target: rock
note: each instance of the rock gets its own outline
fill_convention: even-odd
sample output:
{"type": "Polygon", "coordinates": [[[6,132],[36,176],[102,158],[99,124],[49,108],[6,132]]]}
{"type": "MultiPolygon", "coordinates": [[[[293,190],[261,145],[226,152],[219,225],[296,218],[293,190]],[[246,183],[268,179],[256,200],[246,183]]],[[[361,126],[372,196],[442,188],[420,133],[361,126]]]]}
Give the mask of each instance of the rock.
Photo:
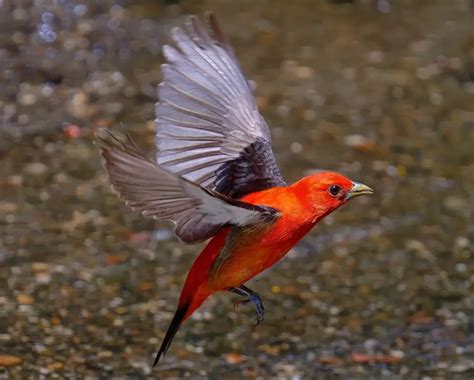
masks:
{"type": "Polygon", "coordinates": [[[64,363],[58,362],[55,362],[48,364],[47,369],[52,372],[62,370],[64,367],[64,363]]]}
{"type": "Polygon", "coordinates": [[[40,162],[35,162],[29,164],[25,166],[24,171],[25,174],[35,176],[42,176],[46,174],[48,170],[48,167],[44,164],[40,162]]]}
{"type": "Polygon", "coordinates": [[[396,364],[401,363],[402,357],[398,356],[377,354],[376,355],[361,353],[353,353],[351,357],[354,363],[365,364],[379,363],[384,364],[396,364]]]}
{"type": "Polygon", "coordinates": [[[373,151],[377,148],[374,142],[368,138],[362,135],[358,135],[354,134],[355,135],[349,135],[345,137],[344,142],[346,146],[362,151],[373,151]]]}
{"type": "Polygon", "coordinates": [[[314,71],[312,68],[305,66],[298,66],[297,68],[296,66],[295,73],[296,77],[300,79],[311,79],[313,76],[314,78],[314,71]]]}
{"type": "Polygon", "coordinates": [[[247,357],[243,355],[236,353],[230,353],[226,355],[225,359],[227,363],[232,364],[239,364],[247,360],[247,357]]]}
{"type": "Polygon", "coordinates": [[[49,269],[49,264],[47,263],[39,262],[35,262],[31,264],[31,268],[33,272],[38,273],[43,272],[47,272],[49,269]]]}
{"type": "Polygon", "coordinates": [[[454,212],[461,211],[466,207],[468,203],[467,200],[461,197],[452,195],[447,197],[443,200],[443,204],[445,207],[447,209],[454,212]]]}
{"type": "Polygon", "coordinates": [[[474,369],[474,361],[465,359],[466,360],[460,360],[459,362],[455,363],[449,367],[450,372],[461,373],[466,372],[471,370],[474,369]]]}
{"type": "Polygon", "coordinates": [[[26,305],[30,305],[34,303],[34,299],[30,296],[25,294],[18,294],[16,298],[16,299],[19,304],[26,305]]]}
{"type": "Polygon", "coordinates": [[[1,355],[0,353],[0,367],[6,367],[15,366],[21,364],[22,360],[21,358],[16,356],[10,355],[1,355]]]}
{"type": "Polygon", "coordinates": [[[343,362],[340,358],[336,357],[326,357],[324,356],[319,359],[320,364],[324,365],[335,366],[339,366],[343,364],[343,362]]]}
{"type": "Polygon", "coordinates": [[[82,135],[82,131],[80,127],[74,124],[69,124],[63,127],[63,133],[66,138],[72,139],[76,139],[81,137],[82,135]]]}
{"type": "Polygon", "coordinates": [[[25,94],[20,94],[18,98],[19,103],[25,106],[30,106],[35,104],[37,100],[37,98],[35,94],[31,93],[23,93],[25,94]]]}

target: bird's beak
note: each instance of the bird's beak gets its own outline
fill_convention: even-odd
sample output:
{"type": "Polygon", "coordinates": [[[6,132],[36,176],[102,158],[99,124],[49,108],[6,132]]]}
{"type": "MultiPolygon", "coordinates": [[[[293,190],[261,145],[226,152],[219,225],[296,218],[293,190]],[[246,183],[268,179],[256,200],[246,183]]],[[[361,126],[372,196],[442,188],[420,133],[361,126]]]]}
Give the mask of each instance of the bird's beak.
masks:
{"type": "Polygon", "coordinates": [[[350,191],[348,192],[346,196],[346,200],[348,200],[355,197],[363,195],[369,195],[374,193],[373,189],[372,189],[366,185],[361,183],[354,182],[352,187],[350,191]]]}

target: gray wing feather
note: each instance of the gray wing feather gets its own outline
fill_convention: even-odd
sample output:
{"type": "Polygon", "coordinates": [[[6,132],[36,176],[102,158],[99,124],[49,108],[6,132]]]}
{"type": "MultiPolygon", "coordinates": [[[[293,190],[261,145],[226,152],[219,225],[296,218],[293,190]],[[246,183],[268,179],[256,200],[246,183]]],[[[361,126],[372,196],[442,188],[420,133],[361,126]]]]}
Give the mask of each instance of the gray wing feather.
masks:
{"type": "Polygon", "coordinates": [[[110,182],[122,201],[131,208],[159,220],[172,220],[176,225],[175,232],[179,238],[185,242],[190,243],[201,241],[213,236],[222,226],[231,224],[241,226],[272,222],[277,218],[278,214],[276,210],[268,207],[254,205],[227,197],[193,183],[170,172],[142,154],[130,138],[127,143],[122,142],[106,129],[100,129],[97,134],[97,141],[105,162],[105,167],[110,182]]]}
{"type": "Polygon", "coordinates": [[[156,122],[157,130],[156,141],[158,149],[157,162],[168,170],[205,187],[235,198],[239,198],[246,194],[276,186],[286,186],[278,170],[271,148],[271,139],[268,127],[258,111],[250,86],[243,74],[232,50],[212,14],[209,18],[210,34],[196,17],[190,16],[187,20],[185,30],[181,28],[174,28],[171,35],[177,47],[163,46],[163,52],[167,63],[162,66],[163,81],[158,88],[160,101],[156,108],[157,117],[156,122]]]}

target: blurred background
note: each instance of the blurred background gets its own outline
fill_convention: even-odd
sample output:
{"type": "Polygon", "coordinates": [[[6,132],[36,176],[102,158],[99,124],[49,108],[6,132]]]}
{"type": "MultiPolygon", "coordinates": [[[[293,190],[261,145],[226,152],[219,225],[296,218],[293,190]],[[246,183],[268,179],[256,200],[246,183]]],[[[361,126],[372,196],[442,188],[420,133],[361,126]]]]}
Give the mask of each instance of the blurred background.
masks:
{"type": "Polygon", "coordinates": [[[466,379],[474,377],[474,127],[474,3],[469,0],[406,0],[190,1],[0,0],[0,378],[273,378],[292,379],[315,378],[466,379]],[[169,40],[169,31],[189,13],[201,15],[208,10],[214,10],[235,49],[247,77],[257,82],[256,100],[273,133],[274,150],[283,175],[290,182],[321,168],[339,171],[376,189],[375,196],[359,198],[326,219],[279,264],[248,284],[262,296],[267,312],[265,321],[255,329],[253,307],[232,308],[232,294],[213,296],[180,331],[165,359],[154,372],[150,363],[172,316],[185,275],[201,247],[178,244],[169,225],[148,220],[124,208],[110,191],[92,135],[97,127],[119,129],[122,123],[147,153],[154,154],[154,105],[160,76],[161,46],[169,40]]]}

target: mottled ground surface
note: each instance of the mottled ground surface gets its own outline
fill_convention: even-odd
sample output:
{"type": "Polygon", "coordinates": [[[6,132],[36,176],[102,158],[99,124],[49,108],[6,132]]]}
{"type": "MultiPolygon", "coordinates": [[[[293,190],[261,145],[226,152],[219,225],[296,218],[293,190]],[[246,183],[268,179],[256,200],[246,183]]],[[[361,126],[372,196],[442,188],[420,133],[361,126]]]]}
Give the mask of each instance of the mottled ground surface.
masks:
{"type": "Polygon", "coordinates": [[[1,1],[0,7],[0,378],[124,378],[236,378],[445,379],[471,379],[474,373],[474,68],[473,2],[468,0],[450,1],[370,0],[348,1],[211,1],[177,3],[154,1],[1,1]],[[208,301],[180,331],[167,357],[155,372],[150,367],[152,354],[157,348],[172,315],[186,271],[201,247],[177,244],[168,225],[155,223],[125,209],[109,190],[91,134],[98,127],[120,128],[122,122],[145,149],[153,155],[153,128],[155,88],[160,79],[161,48],[171,27],[182,22],[182,15],[212,9],[218,14],[249,78],[258,82],[257,101],[272,130],[276,157],[289,182],[318,168],[337,170],[376,189],[375,196],[356,200],[325,220],[277,266],[249,283],[263,297],[267,310],[265,322],[255,329],[253,308],[232,309],[232,295],[223,294],[208,301]]]}

